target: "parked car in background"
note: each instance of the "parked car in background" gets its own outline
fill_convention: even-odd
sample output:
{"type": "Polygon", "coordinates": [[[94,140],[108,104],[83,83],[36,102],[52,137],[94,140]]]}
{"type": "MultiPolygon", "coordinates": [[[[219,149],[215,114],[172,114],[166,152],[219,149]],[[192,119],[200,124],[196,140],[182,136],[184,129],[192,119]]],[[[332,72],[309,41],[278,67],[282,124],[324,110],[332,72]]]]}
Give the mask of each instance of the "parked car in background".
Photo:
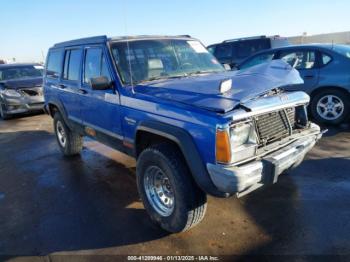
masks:
{"type": "Polygon", "coordinates": [[[303,85],[287,86],[284,88],[289,91],[306,91],[311,97],[311,101],[309,110],[315,120],[320,123],[331,124],[339,124],[349,119],[350,107],[350,46],[344,45],[322,44],[314,44],[312,45],[298,45],[262,51],[248,58],[238,65],[237,69],[244,70],[253,66],[273,60],[280,59],[286,62],[298,70],[304,81],[303,85]]]}
{"type": "Polygon", "coordinates": [[[228,64],[232,68],[248,57],[259,51],[289,45],[288,39],[278,36],[273,36],[269,37],[265,36],[255,36],[257,37],[238,38],[236,39],[226,40],[221,43],[208,46],[208,50],[216,57],[221,64],[228,64]]]}
{"type": "Polygon", "coordinates": [[[38,64],[4,64],[0,66],[0,117],[5,120],[15,114],[33,111],[43,110],[44,101],[42,85],[43,77],[43,66],[38,64]]]}
{"type": "Polygon", "coordinates": [[[300,164],[306,154],[321,136],[320,127],[307,120],[306,107],[310,98],[305,92],[282,92],[278,86],[297,84],[303,82],[297,71],[283,61],[273,61],[268,65],[257,68],[249,74],[225,70],[222,66],[197,39],[184,36],[148,36],[107,38],[100,36],[55,44],[48,52],[44,81],[45,108],[53,118],[54,128],[58,145],[64,155],[69,156],[79,154],[83,145],[83,136],[89,136],[137,159],[136,174],[138,190],[146,210],[154,222],[169,232],[185,231],[199,223],[205,215],[207,194],[219,197],[226,197],[236,194],[243,196],[262,186],[276,183],[281,173],[300,164]]]}

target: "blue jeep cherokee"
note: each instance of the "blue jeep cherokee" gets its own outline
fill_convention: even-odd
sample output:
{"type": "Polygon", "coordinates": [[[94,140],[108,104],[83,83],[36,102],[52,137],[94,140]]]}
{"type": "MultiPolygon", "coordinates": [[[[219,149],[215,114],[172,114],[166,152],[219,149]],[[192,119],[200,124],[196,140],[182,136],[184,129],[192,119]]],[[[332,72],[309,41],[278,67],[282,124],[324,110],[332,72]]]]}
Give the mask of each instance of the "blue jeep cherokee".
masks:
{"type": "Polygon", "coordinates": [[[203,219],[206,209],[206,193],[218,197],[227,197],[235,194],[242,196],[262,186],[275,183],[281,173],[299,164],[321,136],[320,127],[308,121],[306,112],[309,96],[302,92],[284,93],[278,87],[302,83],[298,72],[282,61],[273,61],[269,64],[255,67],[243,72],[226,71],[198,40],[187,36],[145,36],[110,38],[100,36],[59,43],[50,48],[47,60],[44,81],[45,108],[53,118],[55,131],[59,147],[64,155],[69,156],[79,154],[83,145],[83,136],[88,136],[136,158],[137,162],[136,172],[138,190],[145,207],[152,220],[166,230],[172,232],[188,230],[203,219]]]}

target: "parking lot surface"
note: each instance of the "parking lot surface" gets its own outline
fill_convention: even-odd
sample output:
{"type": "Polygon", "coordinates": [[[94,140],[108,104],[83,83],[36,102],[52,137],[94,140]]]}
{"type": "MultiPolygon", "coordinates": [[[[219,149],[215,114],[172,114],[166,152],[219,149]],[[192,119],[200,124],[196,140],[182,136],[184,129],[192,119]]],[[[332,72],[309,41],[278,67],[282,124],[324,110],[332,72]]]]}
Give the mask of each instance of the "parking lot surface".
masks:
{"type": "Polygon", "coordinates": [[[309,154],[301,166],[287,174],[281,176],[278,183],[272,186],[263,188],[242,198],[217,199],[209,197],[207,215],[202,223],[189,232],[170,235],[155,227],[150,221],[138,196],[135,179],[135,161],[119,152],[87,139],[81,156],[69,159],[62,156],[56,143],[52,128],[52,119],[46,115],[20,116],[8,121],[0,121],[0,254],[10,256],[67,254],[150,255],[224,255],[232,256],[243,255],[350,255],[350,127],[346,126],[331,129],[327,134],[309,154]]]}

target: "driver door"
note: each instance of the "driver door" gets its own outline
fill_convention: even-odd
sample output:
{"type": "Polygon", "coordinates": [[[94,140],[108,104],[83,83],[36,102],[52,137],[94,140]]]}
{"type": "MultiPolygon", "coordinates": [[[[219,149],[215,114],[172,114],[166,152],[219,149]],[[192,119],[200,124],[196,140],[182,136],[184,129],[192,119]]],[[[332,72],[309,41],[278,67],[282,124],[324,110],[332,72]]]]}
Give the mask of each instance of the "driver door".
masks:
{"type": "Polygon", "coordinates": [[[81,113],[84,126],[106,135],[113,136],[120,139],[121,135],[120,108],[120,102],[119,95],[115,87],[105,90],[92,90],[90,83],[90,79],[95,77],[104,76],[113,81],[111,72],[112,72],[111,64],[107,59],[107,53],[103,46],[92,46],[90,47],[85,47],[84,52],[84,57],[82,75],[82,92],[80,93],[81,109],[81,113]]]}

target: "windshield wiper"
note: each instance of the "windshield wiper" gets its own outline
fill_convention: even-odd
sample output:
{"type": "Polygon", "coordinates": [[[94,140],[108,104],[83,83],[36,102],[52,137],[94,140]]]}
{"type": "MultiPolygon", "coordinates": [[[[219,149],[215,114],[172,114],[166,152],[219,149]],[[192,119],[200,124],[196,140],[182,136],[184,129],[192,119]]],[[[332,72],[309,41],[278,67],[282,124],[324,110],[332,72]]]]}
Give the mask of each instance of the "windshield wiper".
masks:
{"type": "Polygon", "coordinates": [[[220,71],[210,71],[208,70],[204,71],[206,70],[200,71],[201,70],[193,72],[187,74],[187,76],[199,75],[204,74],[213,73],[217,73],[220,71]]]}
{"type": "Polygon", "coordinates": [[[153,81],[160,80],[173,79],[187,77],[188,75],[186,74],[181,74],[183,75],[166,76],[161,76],[153,77],[143,80],[142,80],[137,83],[141,83],[153,81]]]}
{"type": "Polygon", "coordinates": [[[194,72],[181,74],[179,75],[174,75],[172,76],[168,75],[152,77],[141,81],[137,82],[137,84],[154,81],[159,80],[174,79],[187,77],[197,75],[211,73],[217,73],[221,71],[196,71],[194,72]]]}

